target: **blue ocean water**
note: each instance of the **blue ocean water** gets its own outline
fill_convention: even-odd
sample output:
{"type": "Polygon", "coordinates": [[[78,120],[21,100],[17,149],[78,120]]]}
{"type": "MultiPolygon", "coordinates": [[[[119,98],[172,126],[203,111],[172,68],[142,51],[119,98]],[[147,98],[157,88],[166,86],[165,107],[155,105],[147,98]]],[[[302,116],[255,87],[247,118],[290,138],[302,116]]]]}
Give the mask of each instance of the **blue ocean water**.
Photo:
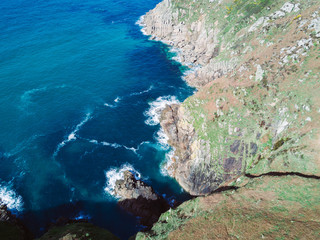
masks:
{"type": "Polygon", "coordinates": [[[158,120],[160,109],[164,107],[166,102],[182,101],[194,91],[181,79],[183,67],[176,62],[170,59],[171,54],[166,46],[158,42],[150,41],[140,32],[140,28],[135,24],[138,18],[158,3],[154,0],[17,0],[1,0],[0,5],[0,197],[38,236],[53,221],[60,217],[73,218],[90,218],[93,223],[107,228],[124,239],[133,234],[140,229],[137,219],[117,207],[115,197],[111,195],[114,181],[124,169],[134,170],[143,179],[149,183],[161,194],[181,200],[188,198],[176,182],[165,174],[162,166],[169,151],[165,143],[165,138],[159,130],[158,120]]]}

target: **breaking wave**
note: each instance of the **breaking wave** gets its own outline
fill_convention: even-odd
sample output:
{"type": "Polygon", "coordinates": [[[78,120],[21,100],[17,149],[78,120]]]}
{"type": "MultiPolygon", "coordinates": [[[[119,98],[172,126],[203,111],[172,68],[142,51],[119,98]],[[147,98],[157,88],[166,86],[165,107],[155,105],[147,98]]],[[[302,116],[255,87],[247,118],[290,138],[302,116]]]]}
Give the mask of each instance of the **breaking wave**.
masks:
{"type": "Polygon", "coordinates": [[[148,104],[150,105],[150,106],[148,110],[144,112],[144,114],[147,118],[147,120],[145,122],[147,125],[154,126],[159,124],[160,122],[161,113],[165,108],[168,105],[174,104],[178,104],[179,102],[179,100],[174,96],[161,96],[163,97],[159,97],[154,101],[148,104]]]}
{"type": "Polygon", "coordinates": [[[171,167],[174,161],[173,162],[174,156],[174,150],[171,150],[171,151],[167,153],[164,160],[160,165],[160,173],[164,176],[172,176],[173,174],[171,167]]]}
{"type": "Polygon", "coordinates": [[[23,209],[23,200],[21,196],[17,194],[16,193],[10,186],[4,186],[0,184],[0,203],[1,203],[5,204],[8,208],[10,210],[22,211],[23,209]]]}
{"type": "Polygon", "coordinates": [[[171,147],[170,146],[168,143],[169,138],[168,137],[165,133],[162,127],[160,127],[159,131],[156,133],[155,138],[156,140],[160,145],[163,150],[167,150],[171,147]]]}

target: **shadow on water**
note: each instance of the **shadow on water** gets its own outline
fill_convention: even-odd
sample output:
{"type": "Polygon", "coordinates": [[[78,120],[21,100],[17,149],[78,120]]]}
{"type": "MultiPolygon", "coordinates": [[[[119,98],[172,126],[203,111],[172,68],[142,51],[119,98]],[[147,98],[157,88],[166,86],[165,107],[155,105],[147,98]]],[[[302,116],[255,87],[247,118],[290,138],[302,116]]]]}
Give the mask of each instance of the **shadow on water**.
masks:
{"type": "Polygon", "coordinates": [[[19,217],[29,230],[37,237],[41,236],[51,227],[60,223],[67,222],[67,220],[78,220],[83,219],[94,224],[99,227],[105,228],[122,239],[127,239],[141,229],[143,227],[137,227],[138,221],[136,217],[124,211],[114,202],[102,202],[80,201],[78,202],[65,204],[51,208],[35,211],[28,211],[19,217]],[[95,218],[91,219],[87,212],[92,212],[94,210],[95,218]]]}

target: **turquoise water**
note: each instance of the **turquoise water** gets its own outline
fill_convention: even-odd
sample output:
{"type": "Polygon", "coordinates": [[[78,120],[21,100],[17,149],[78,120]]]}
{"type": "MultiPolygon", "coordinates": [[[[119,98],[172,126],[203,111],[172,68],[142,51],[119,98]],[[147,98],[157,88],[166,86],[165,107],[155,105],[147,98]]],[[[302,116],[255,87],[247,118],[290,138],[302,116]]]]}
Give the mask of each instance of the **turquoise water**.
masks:
{"type": "Polygon", "coordinates": [[[164,45],[150,40],[140,32],[140,28],[135,24],[138,18],[158,3],[153,0],[125,0],[119,1],[103,0],[28,0],[1,0],[0,6],[0,197],[32,230],[38,236],[49,223],[62,216],[68,218],[86,218],[98,225],[109,229],[122,238],[126,238],[141,228],[136,218],[118,208],[112,192],[112,185],[123,169],[130,169],[150,184],[161,194],[165,194],[167,199],[175,198],[181,200],[188,198],[175,181],[167,176],[162,166],[169,151],[159,130],[158,118],[160,109],[164,107],[166,102],[182,101],[194,91],[185,84],[181,78],[183,68],[167,56],[172,55],[164,45]]]}

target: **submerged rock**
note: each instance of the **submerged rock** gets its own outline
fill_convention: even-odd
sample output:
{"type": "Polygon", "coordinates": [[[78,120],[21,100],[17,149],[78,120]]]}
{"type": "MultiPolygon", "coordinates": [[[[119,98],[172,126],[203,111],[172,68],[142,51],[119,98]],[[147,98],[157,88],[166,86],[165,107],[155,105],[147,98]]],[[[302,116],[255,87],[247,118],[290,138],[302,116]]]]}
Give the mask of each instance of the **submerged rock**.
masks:
{"type": "Polygon", "coordinates": [[[142,181],[136,179],[133,173],[129,171],[125,171],[123,174],[123,179],[116,181],[115,192],[120,198],[118,205],[123,209],[131,213],[136,216],[141,217],[140,223],[145,226],[150,227],[157,221],[161,214],[169,209],[169,205],[164,198],[156,194],[152,187],[148,185],[142,181]]]}

